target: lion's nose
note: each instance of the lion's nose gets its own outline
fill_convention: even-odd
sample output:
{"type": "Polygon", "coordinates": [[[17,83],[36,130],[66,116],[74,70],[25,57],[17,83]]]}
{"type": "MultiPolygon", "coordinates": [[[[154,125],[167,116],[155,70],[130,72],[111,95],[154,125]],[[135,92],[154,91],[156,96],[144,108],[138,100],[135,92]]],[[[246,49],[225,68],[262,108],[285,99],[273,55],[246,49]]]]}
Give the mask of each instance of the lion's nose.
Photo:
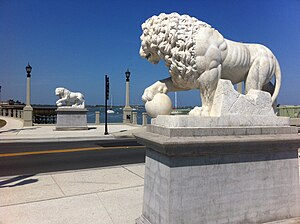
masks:
{"type": "Polygon", "coordinates": [[[141,46],[140,49],[139,53],[141,57],[146,57],[146,55],[141,46]]]}

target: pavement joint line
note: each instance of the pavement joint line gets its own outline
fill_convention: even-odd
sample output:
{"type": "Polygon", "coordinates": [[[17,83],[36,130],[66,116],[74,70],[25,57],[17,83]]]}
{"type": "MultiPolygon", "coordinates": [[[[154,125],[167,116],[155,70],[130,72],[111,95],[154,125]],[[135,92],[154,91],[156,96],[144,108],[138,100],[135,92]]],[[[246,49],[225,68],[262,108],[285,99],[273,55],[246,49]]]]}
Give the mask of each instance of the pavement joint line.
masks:
{"type": "Polygon", "coordinates": [[[143,179],[145,178],[141,176],[134,172],[122,165],[122,167],[133,174],[134,174],[139,177],[143,179]]]}
{"type": "Polygon", "coordinates": [[[113,218],[111,216],[104,203],[101,199],[100,195],[97,193],[96,194],[97,199],[98,197],[99,202],[104,208],[110,219],[113,224],[114,224],[113,218]]]}
{"type": "Polygon", "coordinates": [[[121,148],[126,148],[124,149],[133,148],[145,148],[145,146],[115,146],[105,147],[102,146],[98,147],[83,148],[65,149],[48,150],[38,151],[21,152],[11,153],[0,153],[0,158],[5,157],[13,157],[22,156],[35,155],[46,154],[61,153],[65,153],[76,152],[85,151],[104,150],[114,149],[121,148]]]}
{"type": "Polygon", "coordinates": [[[58,187],[64,196],[66,196],[66,195],[59,184],[57,182],[53,176],[54,175],[50,175],[50,176],[54,182],[58,187]]]}
{"type": "Polygon", "coordinates": [[[85,193],[76,194],[72,195],[68,195],[56,197],[45,199],[41,199],[32,201],[22,202],[10,204],[4,205],[0,205],[0,208],[15,206],[27,204],[31,204],[41,202],[55,200],[61,199],[65,198],[78,197],[86,195],[99,194],[113,191],[124,190],[132,188],[142,187],[145,185],[143,184],[141,185],[137,185],[125,187],[118,188],[107,190],[100,191],[96,191],[85,193]]]}

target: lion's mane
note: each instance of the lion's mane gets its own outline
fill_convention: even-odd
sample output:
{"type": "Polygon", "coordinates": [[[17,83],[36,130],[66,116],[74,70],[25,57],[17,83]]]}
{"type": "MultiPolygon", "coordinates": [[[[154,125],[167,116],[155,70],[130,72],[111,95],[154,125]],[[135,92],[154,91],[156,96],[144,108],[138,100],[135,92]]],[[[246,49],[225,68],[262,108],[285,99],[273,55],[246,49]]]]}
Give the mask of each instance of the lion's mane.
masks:
{"type": "Polygon", "coordinates": [[[63,87],[58,87],[58,89],[57,87],[55,91],[56,93],[57,94],[58,94],[60,98],[65,98],[65,97],[69,98],[71,92],[67,89],[63,87]]]}
{"type": "Polygon", "coordinates": [[[195,34],[203,27],[211,27],[210,25],[195,18],[187,15],[180,15],[177,13],[166,14],[162,13],[158,16],[154,16],[145,21],[142,27],[143,32],[141,36],[141,45],[143,49],[151,48],[156,50],[161,59],[165,60],[166,66],[169,67],[169,71],[172,77],[173,82],[178,85],[179,83],[175,80],[180,80],[180,83],[186,83],[187,85],[196,84],[196,79],[200,76],[197,72],[195,49],[195,34]]]}

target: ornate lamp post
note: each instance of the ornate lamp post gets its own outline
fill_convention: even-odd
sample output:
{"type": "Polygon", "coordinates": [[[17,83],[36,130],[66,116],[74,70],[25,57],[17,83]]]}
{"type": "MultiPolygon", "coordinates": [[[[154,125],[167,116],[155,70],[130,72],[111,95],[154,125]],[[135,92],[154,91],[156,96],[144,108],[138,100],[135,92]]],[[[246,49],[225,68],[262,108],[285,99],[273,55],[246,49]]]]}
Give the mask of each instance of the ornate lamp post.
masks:
{"type": "Polygon", "coordinates": [[[128,68],[126,72],[125,71],[126,81],[126,100],[125,107],[123,109],[123,123],[131,123],[131,118],[132,108],[130,106],[130,75],[131,74],[128,68]]]}
{"type": "Polygon", "coordinates": [[[24,126],[32,126],[32,115],[33,109],[30,104],[31,96],[31,87],[30,83],[31,75],[32,68],[28,62],[28,65],[26,66],[27,78],[26,96],[26,105],[23,109],[23,114],[24,126]]]}

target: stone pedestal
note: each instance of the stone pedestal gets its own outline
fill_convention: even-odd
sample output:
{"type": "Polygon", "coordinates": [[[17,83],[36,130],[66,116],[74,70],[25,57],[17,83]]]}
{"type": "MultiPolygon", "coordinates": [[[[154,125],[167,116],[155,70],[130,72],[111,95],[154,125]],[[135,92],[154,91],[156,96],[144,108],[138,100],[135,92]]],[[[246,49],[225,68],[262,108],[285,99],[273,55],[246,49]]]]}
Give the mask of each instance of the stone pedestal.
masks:
{"type": "Polygon", "coordinates": [[[300,138],[295,127],[291,127],[282,120],[276,127],[276,122],[267,126],[252,125],[240,127],[230,124],[231,119],[214,118],[199,118],[188,116],[166,116],[164,120],[159,116],[147,128],[147,132],[136,134],[137,141],[147,147],[146,154],[143,211],[141,217],[135,221],[139,224],[178,224],[185,223],[189,224],[210,223],[262,223],[296,217],[300,217],[300,196],[298,150],[300,146],[300,138]],[[194,122],[200,122],[192,128],[187,125],[194,118],[194,122]],[[218,119],[217,125],[212,123],[218,119]],[[201,126],[201,121],[207,125],[201,126]]]}
{"type": "Polygon", "coordinates": [[[32,126],[33,124],[32,118],[33,114],[33,109],[30,105],[26,105],[23,109],[23,116],[24,124],[23,122],[24,127],[32,126]]]}
{"type": "Polygon", "coordinates": [[[86,130],[88,129],[87,124],[87,112],[88,110],[84,108],[64,107],[60,107],[56,110],[57,114],[57,122],[55,130],[59,131],[72,130],[86,130]]]}
{"type": "Polygon", "coordinates": [[[129,105],[128,107],[124,107],[123,110],[123,123],[131,123],[132,115],[132,109],[129,105]]]}

